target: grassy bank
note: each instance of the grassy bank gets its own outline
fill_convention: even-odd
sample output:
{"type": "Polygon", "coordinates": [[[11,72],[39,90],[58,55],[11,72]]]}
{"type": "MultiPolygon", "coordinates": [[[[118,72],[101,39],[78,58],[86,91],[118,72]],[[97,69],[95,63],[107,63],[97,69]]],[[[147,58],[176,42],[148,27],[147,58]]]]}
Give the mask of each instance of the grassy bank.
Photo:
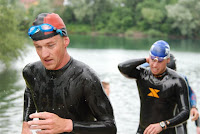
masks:
{"type": "Polygon", "coordinates": [[[123,32],[119,33],[117,33],[117,32],[105,29],[97,30],[89,25],[77,24],[70,24],[66,26],[68,27],[67,28],[68,34],[81,34],[93,36],[97,36],[101,35],[110,36],[127,37],[136,38],[140,38],[157,37],[163,38],[180,39],[187,39],[187,37],[178,35],[168,35],[159,31],[152,29],[151,29],[147,31],[142,31],[135,28],[134,27],[127,30],[123,32]]]}

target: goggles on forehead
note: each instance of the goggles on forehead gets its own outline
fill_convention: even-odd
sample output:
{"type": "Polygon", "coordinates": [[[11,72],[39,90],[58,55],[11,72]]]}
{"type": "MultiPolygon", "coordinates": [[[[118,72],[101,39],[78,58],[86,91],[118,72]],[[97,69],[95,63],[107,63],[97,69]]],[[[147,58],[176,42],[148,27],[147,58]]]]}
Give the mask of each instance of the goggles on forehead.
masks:
{"type": "Polygon", "coordinates": [[[162,62],[163,60],[169,58],[167,56],[163,57],[159,57],[151,55],[150,56],[152,60],[157,60],[158,62],[162,62]]]}
{"type": "Polygon", "coordinates": [[[30,37],[36,33],[40,31],[45,32],[50,32],[54,31],[62,36],[63,36],[62,31],[62,30],[56,28],[49,24],[45,23],[40,25],[35,26],[31,26],[28,31],[28,34],[30,37]]]}

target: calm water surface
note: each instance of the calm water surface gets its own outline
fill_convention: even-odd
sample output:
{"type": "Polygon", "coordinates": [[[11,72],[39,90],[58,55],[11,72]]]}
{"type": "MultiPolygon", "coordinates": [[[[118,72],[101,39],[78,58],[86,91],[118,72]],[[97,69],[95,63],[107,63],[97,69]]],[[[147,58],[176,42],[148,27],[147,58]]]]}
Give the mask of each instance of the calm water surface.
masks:
{"type": "MultiPolygon", "coordinates": [[[[139,119],[139,114],[140,104],[139,97],[135,81],[136,80],[124,78],[119,72],[117,68],[117,64],[128,59],[144,57],[148,56],[148,50],[152,43],[156,41],[156,39],[152,39],[134,40],[121,38],[111,37],[110,38],[100,37],[78,36],[72,36],[71,41],[70,48],[68,48],[68,51],[71,56],[86,63],[95,70],[101,79],[109,79],[111,86],[111,92],[109,97],[113,107],[117,125],[118,130],[118,134],[134,134],[137,130],[139,119]]],[[[6,69],[2,66],[0,66],[0,113],[0,134],[17,134],[21,132],[22,119],[23,113],[23,93],[25,88],[25,84],[21,74],[22,69],[27,63],[39,60],[34,48],[30,45],[24,53],[23,51],[23,57],[18,60],[14,62],[11,68],[6,69]]],[[[191,85],[195,92],[198,98],[200,98],[200,89],[199,85],[200,81],[200,59],[199,61],[200,53],[200,45],[200,41],[179,41],[174,40],[169,43],[173,44],[171,46],[172,53],[176,56],[177,62],[177,70],[187,76],[191,85]]],[[[194,122],[191,122],[189,118],[188,124],[188,128],[189,134],[195,134],[195,127],[194,122]]],[[[197,105],[200,109],[200,102],[198,99],[197,105]]]]}

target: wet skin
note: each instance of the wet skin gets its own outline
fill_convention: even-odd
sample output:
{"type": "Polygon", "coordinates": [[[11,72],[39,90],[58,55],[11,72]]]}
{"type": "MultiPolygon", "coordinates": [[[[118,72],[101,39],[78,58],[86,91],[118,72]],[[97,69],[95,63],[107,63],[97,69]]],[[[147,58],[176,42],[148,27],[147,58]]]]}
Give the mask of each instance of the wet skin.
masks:
{"type": "Polygon", "coordinates": [[[56,70],[61,68],[65,65],[66,65],[69,60],[69,56],[66,50],[67,46],[68,46],[70,41],[68,37],[62,37],[59,35],[57,35],[51,38],[37,41],[33,41],[33,43],[35,47],[37,53],[40,58],[41,62],[42,62],[46,69],[51,70],[56,70]]]}
{"type": "Polygon", "coordinates": [[[170,59],[166,59],[161,62],[160,62],[157,60],[152,60],[149,55],[149,63],[151,71],[153,75],[158,75],[163,73],[164,71],[165,73],[167,63],[171,62],[170,61],[170,59]]]}

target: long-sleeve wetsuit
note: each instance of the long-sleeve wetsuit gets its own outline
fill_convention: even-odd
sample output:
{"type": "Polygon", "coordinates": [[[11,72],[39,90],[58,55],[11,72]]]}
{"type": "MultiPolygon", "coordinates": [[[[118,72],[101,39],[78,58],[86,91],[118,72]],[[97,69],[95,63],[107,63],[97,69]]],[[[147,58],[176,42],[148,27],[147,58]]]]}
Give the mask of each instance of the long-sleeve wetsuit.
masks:
{"type": "MultiPolygon", "coordinates": [[[[190,108],[195,107],[196,109],[196,102],[197,104],[196,96],[194,92],[189,84],[188,80],[186,76],[182,74],[180,74],[185,80],[186,81],[189,92],[189,96],[190,108]]],[[[183,124],[184,134],[185,134],[189,133],[187,131],[187,122],[186,122],[184,123],[183,124]]],[[[196,127],[200,127],[199,121],[200,123],[199,117],[195,122],[196,127]]],[[[177,129],[177,133],[179,134],[183,134],[183,133],[180,127],[178,128],[177,129]]]]}
{"type": "MultiPolygon", "coordinates": [[[[189,92],[189,100],[191,109],[193,107],[197,108],[196,107],[196,104],[197,102],[195,93],[192,89],[186,76],[182,74],[179,73],[179,75],[183,77],[185,79],[189,92]]],[[[184,134],[182,133],[187,134],[187,122],[184,122],[182,126],[181,125],[177,127],[177,133],[180,134],[184,134]]],[[[200,120],[199,118],[195,121],[196,127],[200,127],[200,122],[199,124],[200,120]]],[[[142,67],[149,67],[149,63],[146,62],[146,63],[141,64],[142,67]]]]}
{"type": "Polygon", "coordinates": [[[73,129],[72,134],[116,134],[116,127],[112,107],[109,100],[105,94],[100,81],[96,75],[93,70],[83,63],[74,59],[71,57],[70,61],[62,68],[59,70],[46,70],[40,61],[27,65],[23,70],[23,76],[26,82],[26,87],[24,97],[24,111],[23,120],[26,121],[32,120],[29,117],[30,114],[36,112],[41,112],[45,111],[57,114],[60,118],[72,119],[73,123],[73,129]]]}
{"type": "Polygon", "coordinates": [[[119,64],[118,67],[121,73],[125,76],[129,78],[135,78],[136,80],[137,85],[141,102],[140,113],[140,121],[138,131],[139,134],[141,133],[142,134],[146,127],[154,123],[158,123],[162,121],[166,121],[166,119],[168,123],[167,125],[167,129],[162,131],[161,133],[164,134],[176,134],[175,130],[174,126],[175,126],[185,121],[189,118],[189,112],[188,91],[187,86],[185,80],[174,71],[168,68],[166,70],[160,77],[156,77],[151,73],[150,69],[139,66],[141,64],[146,62],[146,61],[145,57],[141,59],[135,59],[129,60],[119,64]],[[174,116],[174,111],[176,107],[177,106],[180,111],[178,115],[174,116]]]}
{"type": "MultiPolygon", "coordinates": [[[[184,75],[179,73],[185,80],[187,84],[189,93],[189,97],[190,107],[196,107],[197,99],[196,101],[196,96],[194,92],[189,84],[187,77],[184,75]]],[[[146,63],[141,64],[142,67],[149,67],[149,63],[145,62],[146,63]]]]}

